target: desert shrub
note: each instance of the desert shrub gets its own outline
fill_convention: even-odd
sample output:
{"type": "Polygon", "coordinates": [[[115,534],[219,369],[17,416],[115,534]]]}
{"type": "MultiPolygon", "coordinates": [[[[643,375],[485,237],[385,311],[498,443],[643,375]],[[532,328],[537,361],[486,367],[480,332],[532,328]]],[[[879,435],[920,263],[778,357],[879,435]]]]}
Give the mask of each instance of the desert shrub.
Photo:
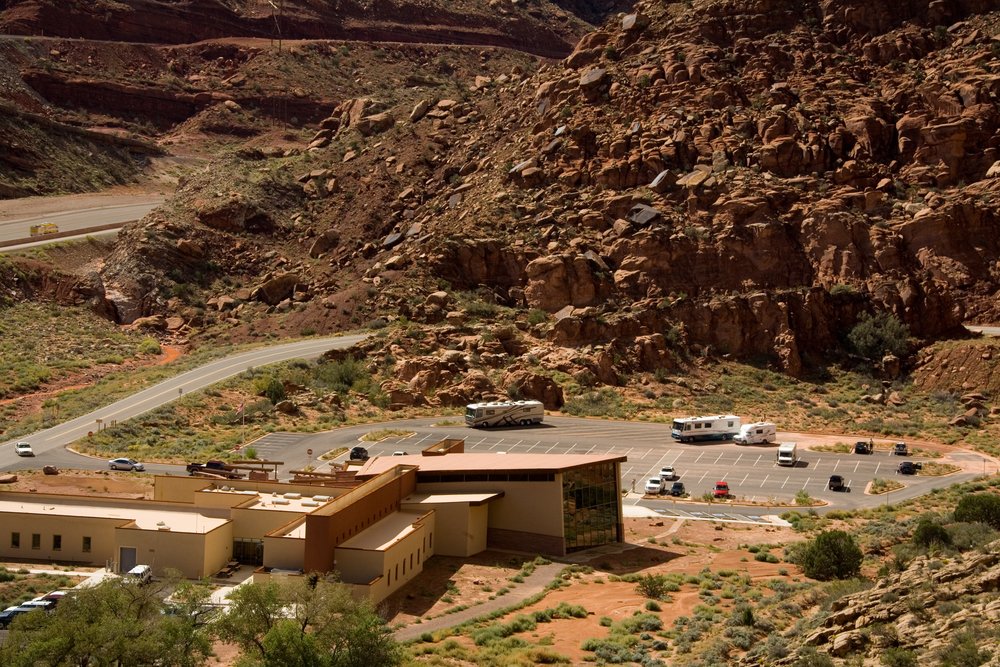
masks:
{"type": "Polygon", "coordinates": [[[545,310],[534,308],[528,311],[527,318],[528,323],[534,325],[540,324],[547,321],[549,317],[549,315],[545,310]]]}
{"type": "Polygon", "coordinates": [[[912,536],[911,541],[920,547],[929,548],[934,545],[945,546],[951,544],[951,537],[945,528],[929,519],[924,518],[920,520],[912,536]]]}
{"type": "Polygon", "coordinates": [[[650,613],[640,613],[622,621],[620,625],[621,629],[626,632],[632,634],[639,632],[648,632],[657,631],[662,628],[662,620],[654,614],[650,613]]]}
{"type": "Polygon", "coordinates": [[[917,667],[919,664],[916,654],[912,651],[897,647],[888,647],[882,654],[880,659],[882,664],[888,667],[917,667]]]}
{"type": "Polygon", "coordinates": [[[873,316],[866,313],[862,314],[858,323],[853,327],[848,336],[849,342],[856,351],[863,356],[870,359],[880,359],[887,354],[891,353],[897,356],[904,356],[909,348],[909,329],[894,314],[883,312],[873,316]]]}
{"type": "Polygon", "coordinates": [[[954,510],[954,517],[956,521],[970,523],[982,523],[1000,530],[1000,496],[990,493],[977,493],[963,496],[954,510]]]}
{"type": "Polygon", "coordinates": [[[648,574],[640,577],[636,585],[636,591],[641,595],[647,598],[658,600],[663,598],[666,592],[666,579],[663,575],[657,574],[648,574]]]}
{"type": "Polygon", "coordinates": [[[800,564],[806,576],[820,580],[843,579],[855,576],[859,573],[863,555],[853,537],[844,531],[834,530],[821,533],[802,550],[800,564]]]}
{"type": "Polygon", "coordinates": [[[652,612],[658,612],[662,610],[661,606],[654,600],[648,600],[645,605],[646,610],[652,612]]]}
{"type": "Polygon", "coordinates": [[[285,399],[286,395],[283,383],[274,375],[265,375],[255,379],[253,383],[253,390],[256,395],[266,397],[273,405],[285,399]]]}
{"type": "Polygon", "coordinates": [[[990,526],[982,523],[962,523],[950,524],[947,529],[953,547],[962,551],[979,548],[997,539],[1000,534],[990,526]]]}
{"type": "Polygon", "coordinates": [[[755,616],[749,604],[742,603],[735,606],[729,620],[729,624],[733,626],[743,626],[752,627],[755,623],[755,616]]]}
{"type": "Polygon", "coordinates": [[[363,392],[367,391],[372,382],[372,376],[363,363],[349,356],[345,360],[324,362],[317,364],[313,371],[313,381],[317,387],[333,391],[339,394],[345,394],[352,389],[363,392]]]}
{"type": "Polygon", "coordinates": [[[799,658],[793,663],[793,667],[834,667],[834,663],[831,657],[827,654],[818,652],[814,647],[809,646],[800,651],[799,658]]]}
{"type": "Polygon", "coordinates": [[[537,622],[532,617],[525,615],[519,615],[507,624],[493,624],[480,629],[473,632],[472,637],[476,645],[481,646],[488,645],[517,633],[533,630],[537,627],[537,622]]]}
{"type": "Polygon", "coordinates": [[[970,627],[962,630],[953,635],[950,643],[938,651],[938,664],[942,667],[977,667],[988,661],[991,657],[991,651],[983,647],[981,633],[978,628],[970,627]]]}
{"type": "Polygon", "coordinates": [[[161,353],[161,347],[156,339],[146,336],[138,345],[138,352],[142,354],[155,355],[161,353]]]}

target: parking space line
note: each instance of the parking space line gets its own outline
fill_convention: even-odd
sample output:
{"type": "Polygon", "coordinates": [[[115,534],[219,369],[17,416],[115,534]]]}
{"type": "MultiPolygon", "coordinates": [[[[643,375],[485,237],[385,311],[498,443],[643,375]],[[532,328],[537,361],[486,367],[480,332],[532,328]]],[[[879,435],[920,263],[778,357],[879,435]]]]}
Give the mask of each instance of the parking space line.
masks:
{"type": "Polygon", "coordinates": [[[721,452],[713,465],[718,464],[718,462],[722,459],[723,455],[721,452]]]}
{"type": "Polygon", "coordinates": [[[860,461],[857,461],[853,472],[856,473],[858,472],[858,469],[860,465],[860,461]]]}
{"type": "Polygon", "coordinates": [[[802,487],[804,489],[806,488],[811,480],[811,477],[808,477],[802,487]]]}
{"type": "Polygon", "coordinates": [[[704,472],[698,481],[699,484],[703,481],[708,474],[708,471],[704,472]]]}
{"type": "Polygon", "coordinates": [[[734,467],[739,464],[739,463],[742,458],[742,452],[738,457],[736,462],[732,465],[734,465],[734,467]]]}
{"type": "Polygon", "coordinates": [[[761,484],[761,488],[763,488],[769,478],[769,477],[767,474],[761,484]]]}
{"type": "Polygon", "coordinates": [[[744,484],[749,476],[749,474],[748,472],[740,483],[741,485],[744,484]]]}
{"type": "Polygon", "coordinates": [[[552,446],[547,449],[545,453],[547,454],[551,452],[551,450],[555,448],[559,443],[557,440],[552,446]]]}
{"type": "Polygon", "coordinates": [[[756,466],[761,461],[762,457],[762,455],[759,455],[757,460],[755,461],[754,466],[756,466]]]}
{"type": "Polygon", "coordinates": [[[702,451],[697,458],[694,463],[697,464],[704,455],[704,451],[702,451]]]}
{"type": "Polygon", "coordinates": [[[788,482],[789,481],[789,477],[786,477],[785,481],[782,483],[781,487],[783,490],[785,486],[788,482]]]}

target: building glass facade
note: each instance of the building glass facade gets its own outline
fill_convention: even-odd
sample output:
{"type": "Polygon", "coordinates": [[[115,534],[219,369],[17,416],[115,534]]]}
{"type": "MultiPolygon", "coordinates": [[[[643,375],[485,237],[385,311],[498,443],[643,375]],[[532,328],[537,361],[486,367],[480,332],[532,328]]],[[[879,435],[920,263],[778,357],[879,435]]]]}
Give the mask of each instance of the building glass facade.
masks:
{"type": "Polygon", "coordinates": [[[563,472],[562,479],[565,547],[567,553],[605,544],[622,541],[622,521],[619,515],[619,479],[617,463],[610,462],[586,466],[563,472]]]}

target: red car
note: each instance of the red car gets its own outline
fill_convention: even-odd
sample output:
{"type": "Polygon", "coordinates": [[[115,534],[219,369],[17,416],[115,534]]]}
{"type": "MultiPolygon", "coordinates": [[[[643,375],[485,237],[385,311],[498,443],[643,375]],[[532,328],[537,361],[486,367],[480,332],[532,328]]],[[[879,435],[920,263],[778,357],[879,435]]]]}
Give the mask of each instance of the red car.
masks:
{"type": "Polygon", "coordinates": [[[719,481],[715,484],[713,492],[713,496],[717,498],[728,498],[730,495],[730,491],[728,483],[724,481],[719,481]]]}

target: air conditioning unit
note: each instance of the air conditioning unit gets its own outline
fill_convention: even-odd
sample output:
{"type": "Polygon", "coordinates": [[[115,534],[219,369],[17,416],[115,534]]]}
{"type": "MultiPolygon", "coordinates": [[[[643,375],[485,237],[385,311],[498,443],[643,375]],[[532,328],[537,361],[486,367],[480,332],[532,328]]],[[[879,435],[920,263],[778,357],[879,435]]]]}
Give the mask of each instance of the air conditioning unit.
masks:
{"type": "Polygon", "coordinates": [[[319,503],[312,500],[303,500],[301,503],[302,506],[309,507],[318,507],[319,503]]]}
{"type": "Polygon", "coordinates": [[[288,499],[282,498],[276,498],[273,500],[273,504],[278,505],[289,505],[290,503],[288,499]]]}
{"type": "Polygon", "coordinates": [[[289,492],[284,494],[284,498],[291,499],[297,499],[301,498],[301,493],[293,492],[289,492]]]}
{"type": "Polygon", "coordinates": [[[318,502],[328,502],[331,498],[330,496],[324,495],[317,495],[313,497],[313,499],[318,502]]]}
{"type": "Polygon", "coordinates": [[[170,527],[165,525],[160,525],[162,526],[158,526],[157,530],[160,531],[170,531],[171,529],[170,527]]]}

